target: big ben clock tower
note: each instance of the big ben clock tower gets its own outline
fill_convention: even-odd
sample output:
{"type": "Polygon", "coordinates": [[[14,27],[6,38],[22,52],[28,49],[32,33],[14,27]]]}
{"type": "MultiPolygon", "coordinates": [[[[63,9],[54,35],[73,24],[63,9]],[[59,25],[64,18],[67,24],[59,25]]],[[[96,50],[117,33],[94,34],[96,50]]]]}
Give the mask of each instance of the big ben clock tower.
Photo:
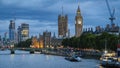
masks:
{"type": "Polygon", "coordinates": [[[79,6],[78,7],[75,18],[75,36],[78,37],[82,34],[82,30],[83,22],[83,18],[82,18],[79,6]]]}

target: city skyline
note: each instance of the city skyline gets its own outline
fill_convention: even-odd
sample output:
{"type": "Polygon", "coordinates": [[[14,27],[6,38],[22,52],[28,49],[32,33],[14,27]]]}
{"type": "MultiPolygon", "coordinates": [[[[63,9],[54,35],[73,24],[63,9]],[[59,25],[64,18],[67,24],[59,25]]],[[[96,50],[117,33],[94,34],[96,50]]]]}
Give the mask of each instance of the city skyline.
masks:
{"type": "MultiPolygon", "coordinates": [[[[81,14],[83,17],[83,23],[84,27],[94,27],[99,25],[105,28],[106,24],[110,24],[110,22],[108,18],[110,17],[107,6],[106,5],[105,0],[96,0],[98,1],[92,0],[58,0],[52,0],[54,1],[47,0],[41,1],[43,0],[30,0],[32,1],[26,0],[27,1],[21,0],[22,1],[14,0],[9,1],[7,0],[1,0],[0,3],[1,3],[0,8],[0,24],[1,22],[0,28],[3,28],[1,29],[0,30],[0,35],[2,35],[3,36],[5,32],[7,32],[10,30],[6,27],[9,27],[9,21],[12,19],[16,18],[15,23],[17,28],[21,23],[28,23],[30,26],[30,36],[33,35],[39,35],[39,33],[43,34],[42,33],[47,30],[53,33],[55,32],[57,36],[58,30],[58,24],[57,19],[58,15],[62,13],[61,11],[62,4],[64,8],[63,9],[64,12],[63,13],[68,15],[68,29],[70,29],[70,32],[72,36],[75,35],[75,28],[74,23],[75,25],[75,18],[76,12],[78,5],[78,1],[80,4],[81,14]]],[[[115,13],[116,21],[115,19],[115,24],[116,24],[120,25],[119,23],[120,19],[119,20],[120,16],[119,9],[120,8],[119,4],[119,0],[109,0],[110,6],[111,9],[115,8],[116,12],[115,13]]]]}

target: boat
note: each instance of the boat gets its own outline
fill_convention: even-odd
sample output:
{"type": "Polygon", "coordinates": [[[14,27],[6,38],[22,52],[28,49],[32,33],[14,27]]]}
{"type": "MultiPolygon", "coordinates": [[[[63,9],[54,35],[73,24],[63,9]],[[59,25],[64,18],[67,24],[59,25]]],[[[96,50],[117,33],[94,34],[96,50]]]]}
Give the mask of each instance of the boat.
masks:
{"type": "Polygon", "coordinates": [[[102,57],[101,59],[100,57],[100,62],[101,66],[106,66],[107,64],[107,57],[102,57]]]}
{"type": "Polygon", "coordinates": [[[120,68],[120,62],[117,61],[115,65],[116,68],[120,68]]]}
{"type": "Polygon", "coordinates": [[[108,52],[107,49],[106,41],[108,40],[105,40],[105,50],[103,54],[100,59],[100,65],[103,66],[107,67],[105,66],[110,67],[114,67],[116,65],[117,61],[116,53],[114,52],[108,52]]]}
{"type": "Polygon", "coordinates": [[[117,56],[116,58],[115,53],[105,53],[101,56],[100,61],[101,66],[105,66],[114,67],[115,66],[117,61],[117,56]]]}
{"type": "Polygon", "coordinates": [[[79,56],[75,55],[69,57],[65,57],[65,59],[70,61],[73,62],[80,62],[81,60],[81,58],[79,56]]]}

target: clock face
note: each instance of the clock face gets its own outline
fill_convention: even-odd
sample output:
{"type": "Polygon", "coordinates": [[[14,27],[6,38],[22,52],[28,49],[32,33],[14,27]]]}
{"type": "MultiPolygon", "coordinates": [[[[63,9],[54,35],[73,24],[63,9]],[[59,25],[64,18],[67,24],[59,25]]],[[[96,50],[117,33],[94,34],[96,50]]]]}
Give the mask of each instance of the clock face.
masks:
{"type": "Polygon", "coordinates": [[[78,20],[78,24],[81,24],[83,22],[79,21],[78,20]]]}
{"type": "Polygon", "coordinates": [[[81,20],[77,20],[76,22],[75,20],[75,24],[82,24],[82,21],[81,20]]]}

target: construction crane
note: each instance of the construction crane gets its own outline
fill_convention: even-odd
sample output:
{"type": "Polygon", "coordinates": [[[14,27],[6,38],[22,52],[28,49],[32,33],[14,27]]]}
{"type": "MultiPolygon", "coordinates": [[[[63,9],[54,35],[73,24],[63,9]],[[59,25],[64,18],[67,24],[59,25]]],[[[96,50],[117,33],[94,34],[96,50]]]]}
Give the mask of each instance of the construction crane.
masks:
{"type": "Polygon", "coordinates": [[[113,12],[110,8],[110,6],[108,0],[106,0],[106,4],[110,15],[110,18],[109,18],[111,22],[111,25],[115,23],[113,22],[115,19],[114,14],[115,16],[115,9],[113,9],[113,12]]]}

